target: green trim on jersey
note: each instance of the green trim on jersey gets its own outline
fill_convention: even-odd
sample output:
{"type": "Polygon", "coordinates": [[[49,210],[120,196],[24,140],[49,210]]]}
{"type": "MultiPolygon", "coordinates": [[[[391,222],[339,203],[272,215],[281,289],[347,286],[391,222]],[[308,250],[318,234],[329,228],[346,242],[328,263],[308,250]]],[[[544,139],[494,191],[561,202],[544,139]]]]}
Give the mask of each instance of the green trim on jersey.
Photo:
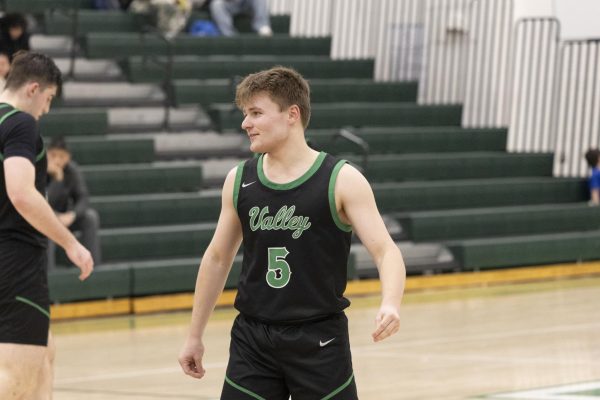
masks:
{"type": "MultiPolygon", "coordinates": [[[[2,124],[7,118],[16,113],[21,111],[19,109],[15,108],[12,105],[5,103],[4,104],[0,104],[0,109],[2,109],[8,107],[13,107],[13,110],[7,113],[1,118],[0,119],[0,124],[2,124]]],[[[44,146],[42,150],[36,157],[35,163],[41,160],[44,156],[46,152],[46,147],[44,143],[43,147],[44,146]]],[[[5,159],[4,154],[0,152],[0,162],[3,162],[5,159]]]]}
{"type": "Polygon", "coordinates": [[[47,317],[50,318],[50,313],[42,307],[34,302],[30,300],[20,296],[16,296],[15,299],[16,300],[31,306],[35,308],[41,312],[47,317]]]}
{"type": "Polygon", "coordinates": [[[339,172],[343,166],[347,161],[345,160],[339,160],[336,164],[331,174],[328,191],[329,203],[331,214],[336,225],[340,229],[345,232],[349,232],[352,231],[352,226],[342,222],[338,213],[335,200],[335,186],[339,172]]]}
{"type": "Polygon", "coordinates": [[[225,381],[230,385],[236,389],[258,400],[266,400],[266,399],[258,395],[247,389],[246,389],[230,380],[226,375],[225,377],[225,381]]]}
{"type": "MultiPolygon", "coordinates": [[[[17,109],[12,109],[14,110],[10,111],[6,114],[0,119],[0,124],[1,124],[10,116],[20,111],[17,109]]],[[[4,107],[0,107],[1,108],[6,108],[4,107]]]]}
{"type": "Polygon", "coordinates": [[[311,177],[312,177],[319,168],[325,158],[326,154],[325,152],[320,152],[317,158],[313,164],[307,172],[297,179],[291,182],[283,184],[274,183],[269,180],[264,173],[263,168],[263,159],[264,155],[260,155],[257,165],[257,170],[259,179],[262,184],[272,189],[279,190],[289,190],[295,188],[299,186],[305,182],[311,177]]]}
{"type": "Polygon", "coordinates": [[[237,207],[240,187],[245,161],[243,161],[238,164],[235,177],[233,192],[233,201],[234,207],[237,212],[237,207]]]}
{"type": "Polygon", "coordinates": [[[328,400],[330,399],[346,388],[352,381],[354,377],[353,373],[350,378],[342,385],[326,396],[321,399],[322,400],[328,400]]]}

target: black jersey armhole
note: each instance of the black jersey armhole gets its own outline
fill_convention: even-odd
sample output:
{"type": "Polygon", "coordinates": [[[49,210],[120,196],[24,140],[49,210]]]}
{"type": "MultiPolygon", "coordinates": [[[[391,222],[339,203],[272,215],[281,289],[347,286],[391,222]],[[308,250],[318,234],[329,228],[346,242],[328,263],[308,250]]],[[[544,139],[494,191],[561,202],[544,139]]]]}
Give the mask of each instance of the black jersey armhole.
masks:
{"type": "Polygon", "coordinates": [[[342,222],[336,207],[335,194],[335,187],[337,179],[338,174],[341,169],[348,161],[342,159],[337,162],[332,170],[329,182],[328,191],[328,196],[330,209],[332,218],[336,225],[339,229],[345,232],[352,232],[352,226],[342,222]]]}
{"type": "Polygon", "coordinates": [[[240,187],[243,173],[245,162],[246,161],[241,161],[237,166],[235,178],[233,192],[233,202],[234,208],[237,212],[238,208],[238,204],[239,192],[240,187]]]}

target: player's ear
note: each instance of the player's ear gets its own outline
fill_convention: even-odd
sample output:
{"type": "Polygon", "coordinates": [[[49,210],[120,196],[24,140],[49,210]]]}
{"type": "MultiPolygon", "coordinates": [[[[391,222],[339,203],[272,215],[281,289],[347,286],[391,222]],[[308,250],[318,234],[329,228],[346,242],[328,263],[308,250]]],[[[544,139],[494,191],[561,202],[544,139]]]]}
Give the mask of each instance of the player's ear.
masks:
{"type": "Polygon", "coordinates": [[[25,91],[28,96],[31,97],[36,94],[37,91],[40,90],[40,86],[38,82],[31,81],[31,82],[26,83],[26,89],[25,91]]]}
{"type": "Polygon", "coordinates": [[[288,108],[288,120],[291,126],[295,123],[300,120],[300,110],[298,106],[297,105],[293,105],[288,108]]]}

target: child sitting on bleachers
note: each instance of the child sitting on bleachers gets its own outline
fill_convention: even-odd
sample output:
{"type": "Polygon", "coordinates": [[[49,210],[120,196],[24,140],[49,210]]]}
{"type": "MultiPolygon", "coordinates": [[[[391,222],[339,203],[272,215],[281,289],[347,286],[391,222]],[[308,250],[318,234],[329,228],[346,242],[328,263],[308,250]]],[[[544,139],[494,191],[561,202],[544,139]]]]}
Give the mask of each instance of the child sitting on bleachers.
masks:
{"type": "Polygon", "coordinates": [[[600,205],[600,149],[591,149],[586,152],[585,157],[588,164],[592,170],[589,180],[590,199],[589,204],[595,206],[600,205]]]}

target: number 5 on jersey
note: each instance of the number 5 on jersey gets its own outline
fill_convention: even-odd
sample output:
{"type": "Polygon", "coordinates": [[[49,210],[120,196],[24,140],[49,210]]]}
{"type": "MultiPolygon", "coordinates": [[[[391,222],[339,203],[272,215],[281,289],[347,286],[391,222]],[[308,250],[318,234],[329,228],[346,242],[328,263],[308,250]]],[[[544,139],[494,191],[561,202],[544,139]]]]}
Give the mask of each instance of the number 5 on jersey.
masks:
{"type": "Polygon", "coordinates": [[[292,273],[289,265],[285,260],[289,253],[286,247],[268,247],[268,270],[266,274],[266,280],[269,286],[278,289],[285,287],[289,282],[292,273]]]}

